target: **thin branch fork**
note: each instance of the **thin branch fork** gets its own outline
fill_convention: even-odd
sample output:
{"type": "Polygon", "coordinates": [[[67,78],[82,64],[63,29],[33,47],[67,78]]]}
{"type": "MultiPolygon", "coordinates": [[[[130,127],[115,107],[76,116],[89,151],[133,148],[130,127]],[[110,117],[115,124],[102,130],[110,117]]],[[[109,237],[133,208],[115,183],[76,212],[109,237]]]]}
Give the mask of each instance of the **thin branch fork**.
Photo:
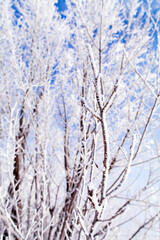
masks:
{"type": "Polygon", "coordinates": [[[116,93],[118,86],[118,79],[117,79],[112,91],[108,99],[103,108],[103,112],[108,105],[109,105],[110,101],[115,93],[116,93]]]}

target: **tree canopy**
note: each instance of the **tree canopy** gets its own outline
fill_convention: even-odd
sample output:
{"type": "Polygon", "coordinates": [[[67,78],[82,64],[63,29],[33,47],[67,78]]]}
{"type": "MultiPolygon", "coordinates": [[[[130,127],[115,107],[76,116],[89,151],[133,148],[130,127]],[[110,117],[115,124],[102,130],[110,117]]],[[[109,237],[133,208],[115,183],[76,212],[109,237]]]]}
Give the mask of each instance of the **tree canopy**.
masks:
{"type": "Polygon", "coordinates": [[[147,0],[143,1],[105,0],[67,0],[63,14],[58,11],[57,1],[43,0],[12,1],[8,0],[1,2],[1,14],[0,81],[0,195],[0,235],[2,239],[27,240],[31,239],[66,240],[71,239],[75,240],[126,239],[156,239],[160,236],[159,221],[159,190],[159,165],[160,123],[159,119],[160,73],[159,55],[160,19],[158,2],[147,0]]]}

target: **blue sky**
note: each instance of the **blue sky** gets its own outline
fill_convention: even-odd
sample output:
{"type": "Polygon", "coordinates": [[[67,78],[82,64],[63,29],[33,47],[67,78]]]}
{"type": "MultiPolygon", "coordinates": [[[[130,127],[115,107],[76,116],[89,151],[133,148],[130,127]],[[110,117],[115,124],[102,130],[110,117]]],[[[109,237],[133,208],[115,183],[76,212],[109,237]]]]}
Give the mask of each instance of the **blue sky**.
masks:
{"type": "Polygon", "coordinates": [[[55,5],[57,6],[59,11],[63,12],[66,8],[65,0],[58,0],[58,3],[55,5]]]}
{"type": "MultiPolygon", "coordinates": [[[[160,11],[160,0],[153,0],[152,7],[152,13],[155,14],[159,9],[160,11]]],[[[60,11],[64,11],[66,8],[65,0],[58,0],[57,6],[59,10],[60,11]]],[[[142,0],[145,2],[146,2],[146,0],[142,0]]]]}

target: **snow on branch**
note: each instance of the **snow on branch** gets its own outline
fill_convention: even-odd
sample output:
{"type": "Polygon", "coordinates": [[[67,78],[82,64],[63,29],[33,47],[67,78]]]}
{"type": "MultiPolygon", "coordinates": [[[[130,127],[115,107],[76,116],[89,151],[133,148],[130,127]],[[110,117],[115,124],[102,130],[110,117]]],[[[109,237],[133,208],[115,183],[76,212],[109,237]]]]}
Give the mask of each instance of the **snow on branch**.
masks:
{"type": "Polygon", "coordinates": [[[158,97],[154,92],[147,82],[143,77],[138,71],[133,64],[129,58],[127,53],[125,49],[126,48],[123,48],[125,55],[130,65],[134,71],[140,78],[145,84],[155,97],[156,99],[158,97]]]}
{"type": "Polygon", "coordinates": [[[89,105],[88,107],[88,105],[83,97],[80,97],[81,100],[84,105],[85,108],[96,118],[100,121],[101,121],[101,118],[98,116],[97,115],[90,107],[89,105]]]}

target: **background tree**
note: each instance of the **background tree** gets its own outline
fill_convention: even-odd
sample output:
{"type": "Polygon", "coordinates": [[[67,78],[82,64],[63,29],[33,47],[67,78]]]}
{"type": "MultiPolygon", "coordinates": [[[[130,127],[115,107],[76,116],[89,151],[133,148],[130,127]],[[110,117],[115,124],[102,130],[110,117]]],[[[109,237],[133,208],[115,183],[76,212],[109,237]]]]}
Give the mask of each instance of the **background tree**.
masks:
{"type": "Polygon", "coordinates": [[[159,35],[158,22],[159,24],[158,12],[153,15],[151,2],[135,1],[104,1],[89,0],[83,1],[67,1],[67,9],[63,17],[57,11],[54,1],[16,1],[12,2],[8,0],[1,4],[2,9],[1,42],[1,124],[1,179],[0,216],[2,223],[0,227],[2,239],[106,239],[148,239],[152,237],[159,238],[159,178],[158,174],[159,164],[159,138],[159,51],[158,47],[159,35]]]}

